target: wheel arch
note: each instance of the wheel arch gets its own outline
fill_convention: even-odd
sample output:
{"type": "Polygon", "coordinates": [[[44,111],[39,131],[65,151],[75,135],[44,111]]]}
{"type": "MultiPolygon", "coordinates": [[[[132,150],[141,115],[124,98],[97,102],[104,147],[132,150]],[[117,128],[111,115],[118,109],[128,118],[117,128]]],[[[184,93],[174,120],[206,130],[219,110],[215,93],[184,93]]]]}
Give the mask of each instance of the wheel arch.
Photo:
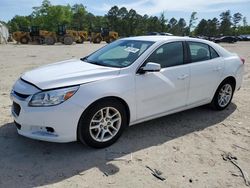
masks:
{"type": "Polygon", "coordinates": [[[130,120],[130,109],[127,102],[123,99],[119,97],[115,96],[107,96],[96,100],[89,105],[88,106],[82,113],[78,121],[77,130],[77,140],[78,138],[78,132],[79,124],[81,119],[92,106],[101,101],[108,100],[116,100],[122,103],[122,104],[125,108],[126,113],[127,117],[127,126],[129,126],[130,120]]]}
{"type": "Polygon", "coordinates": [[[213,100],[216,93],[218,89],[221,85],[223,83],[226,81],[228,81],[232,83],[234,88],[233,87],[234,91],[236,87],[236,78],[235,77],[230,75],[230,76],[225,77],[222,81],[221,79],[221,83],[220,81],[219,84],[215,89],[213,92],[213,96],[211,97],[214,97],[210,99],[213,100]]]}
{"type": "MultiPolygon", "coordinates": [[[[233,76],[228,76],[223,80],[222,81],[220,84],[226,81],[228,81],[233,84],[235,90],[236,84],[236,78],[233,76]]],[[[218,87],[219,87],[219,86],[218,85],[218,87]]]]}

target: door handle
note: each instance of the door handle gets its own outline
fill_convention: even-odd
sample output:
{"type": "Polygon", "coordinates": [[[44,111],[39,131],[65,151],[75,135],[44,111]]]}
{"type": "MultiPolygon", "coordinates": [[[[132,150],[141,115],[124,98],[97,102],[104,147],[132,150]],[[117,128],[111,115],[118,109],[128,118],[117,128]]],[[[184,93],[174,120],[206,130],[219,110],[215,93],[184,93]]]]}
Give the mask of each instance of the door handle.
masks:
{"type": "Polygon", "coordinates": [[[183,80],[187,78],[189,75],[188,74],[184,74],[180,76],[178,76],[179,81],[180,80],[183,80]]]}
{"type": "Polygon", "coordinates": [[[223,68],[221,67],[218,67],[214,68],[214,71],[219,71],[223,68]]]}

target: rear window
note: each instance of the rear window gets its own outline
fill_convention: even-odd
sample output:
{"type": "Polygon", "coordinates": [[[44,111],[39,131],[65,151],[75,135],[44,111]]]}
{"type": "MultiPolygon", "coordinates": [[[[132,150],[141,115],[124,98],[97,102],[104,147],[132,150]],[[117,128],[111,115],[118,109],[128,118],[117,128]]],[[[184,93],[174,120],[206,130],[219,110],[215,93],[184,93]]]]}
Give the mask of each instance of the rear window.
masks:
{"type": "Polygon", "coordinates": [[[204,61],[212,59],[219,57],[218,53],[213,49],[213,48],[206,44],[198,42],[188,42],[190,53],[191,58],[191,62],[197,62],[204,61]]]}
{"type": "Polygon", "coordinates": [[[211,47],[210,48],[210,53],[211,59],[213,59],[219,57],[218,53],[211,47]]]}
{"type": "Polygon", "coordinates": [[[190,51],[191,58],[191,62],[196,62],[208,60],[210,59],[210,55],[209,46],[206,44],[194,42],[188,42],[189,47],[190,51]]]}

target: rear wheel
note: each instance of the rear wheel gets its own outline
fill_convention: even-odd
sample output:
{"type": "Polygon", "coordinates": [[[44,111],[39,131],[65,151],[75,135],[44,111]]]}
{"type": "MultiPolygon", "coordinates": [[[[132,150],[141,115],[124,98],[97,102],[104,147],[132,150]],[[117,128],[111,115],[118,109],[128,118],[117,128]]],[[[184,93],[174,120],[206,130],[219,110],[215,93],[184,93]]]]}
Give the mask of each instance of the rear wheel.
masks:
{"type": "Polygon", "coordinates": [[[54,45],[55,43],[55,39],[52,37],[46,37],[45,40],[45,44],[50,45],[54,45]]]}
{"type": "Polygon", "coordinates": [[[28,44],[29,40],[27,37],[23,37],[20,39],[20,43],[23,44],[28,44]]]}
{"type": "Polygon", "coordinates": [[[101,148],[109,146],[115,142],[119,138],[127,124],[127,117],[124,105],[115,99],[110,99],[106,100],[100,101],[93,105],[84,113],[80,119],[78,127],[78,138],[81,142],[93,147],[97,148],[101,148]]]}
{"type": "Polygon", "coordinates": [[[73,43],[73,38],[69,36],[65,36],[67,37],[64,37],[63,43],[66,45],[72,45],[73,43]]]}
{"type": "Polygon", "coordinates": [[[111,43],[116,40],[115,39],[114,37],[110,37],[109,42],[111,43]]]}
{"type": "Polygon", "coordinates": [[[225,80],[225,81],[221,83],[216,92],[213,99],[212,103],[211,103],[216,110],[224,110],[231,102],[234,92],[235,87],[233,83],[229,80],[225,80]]]}
{"type": "Polygon", "coordinates": [[[44,37],[40,37],[38,42],[40,43],[38,44],[42,44],[40,45],[45,44],[45,38],[44,37]]]}

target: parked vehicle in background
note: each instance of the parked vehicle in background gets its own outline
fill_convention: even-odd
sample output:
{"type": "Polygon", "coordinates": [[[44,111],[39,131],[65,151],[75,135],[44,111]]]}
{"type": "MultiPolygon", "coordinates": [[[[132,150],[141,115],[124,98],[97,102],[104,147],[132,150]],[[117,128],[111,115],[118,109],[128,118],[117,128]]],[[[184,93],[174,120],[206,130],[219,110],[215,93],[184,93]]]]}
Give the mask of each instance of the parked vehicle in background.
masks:
{"type": "Polygon", "coordinates": [[[161,35],[157,32],[149,32],[145,35],[150,35],[148,36],[155,35],[161,35]]]}
{"type": "Polygon", "coordinates": [[[238,36],[239,40],[242,41],[250,41],[250,34],[248,35],[242,35],[238,36]]]}
{"type": "Polygon", "coordinates": [[[45,44],[52,45],[56,42],[56,36],[55,32],[45,31],[47,30],[42,30],[37,26],[32,26],[30,29],[26,28],[21,28],[21,30],[13,33],[12,36],[14,40],[21,43],[22,44],[27,44],[30,42],[41,44],[45,44]]]}
{"type": "Polygon", "coordinates": [[[79,36],[78,40],[76,40],[76,43],[85,43],[83,42],[88,40],[88,32],[86,31],[77,31],[79,36]]]}
{"type": "Polygon", "coordinates": [[[74,43],[72,42],[80,42],[78,43],[82,42],[82,40],[80,36],[79,35],[78,31],[74,30],[71,30],[67,29],[65,25],[59,25],[58,28],[56,35],[57,33],[57,41],[62,43],[66,45],[70,45],[74,43]]]}
{"type": "Polygon", "coordinates": [[[54,45],[56,42],[60,42],[64,44],[69,45],[73,44],[73,42],[79,43],[83,43],[85,39],[86,41],[87,39],[87,32],[85,31],[68,30],[65,25],[59,25],[58,28],[57,32],[53,32],[44,30],[42,30],[37,26],[32,26],[29,30],[28,28],[24,28],[20,31],[14,32],[12,35],[14,39],[22,44],[27,44],[30,42],[40,44],[54,45]]]}
{"type": "Polygon", "coordinates": [[[156,35],[169,36],[173,36],[173,34],[165,32],[149,32],[145,35],[156,35]]]}
{"type": "Polygon", "coordinates": [[[96,43],[100,43],[102,41],[106,41],[106,43],[110,43],[118,39],[119,36],[117,32],[113,31],[111,31],[107,28],[100,28],[100,29],[98,28],[91,32],[91,42],[96,43]]]}
{"type": "Polygon", "coordinates": [[[117,140],[128,125],[132,125],[149,120],[202,105],[209,104],[216,110],[224,110],[231,102],[234,92],[240,89],[242,82],[244,67],[244,60],[237,55],[229,52],[217,44],[206,40],[186,37],[162,36],[142,36],[121,39],[114,42],[81,59],[69,60],[41,67],[25,73],[16,81],[11,92],[11,97],[13,101],[12,114],[19,134],[34,139],[56,142],[69,142],[78,140],[93,147],[101,148],[111,145],[117,140]]]}
{"type": "Polygon", "coordinates": [[[173,34],[164,32],[160,32],[159,34],[165,36],[173,36],[173,34]]]}
{"type": "Polygon", "coordinates": [[[237,42],[237,38],[233,36],[222,36],[224,37],[216,38],[215,37],[214,42],[217,43],[223,42],[228,43],[233,43],[237,42]]]}

